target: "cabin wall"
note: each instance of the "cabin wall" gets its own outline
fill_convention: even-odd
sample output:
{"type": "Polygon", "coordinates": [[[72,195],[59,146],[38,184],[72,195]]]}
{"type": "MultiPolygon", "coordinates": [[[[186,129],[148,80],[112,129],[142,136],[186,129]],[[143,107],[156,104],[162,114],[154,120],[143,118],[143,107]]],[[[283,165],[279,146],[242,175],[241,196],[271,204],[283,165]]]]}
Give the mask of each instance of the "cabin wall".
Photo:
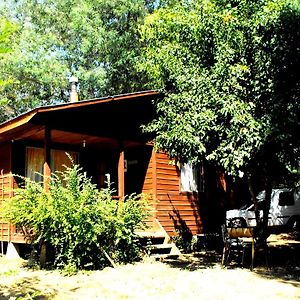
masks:
{"type": "Polygon", "coordinates": [[[156,153],[155,159],[156,161],[156,178],[157,218],[170,236],[176,235],[176,232],[186,232],[191,233],[194,235],[202,232],[202,224],[199,212],[199,201],[197,193],[180,192],[180,173],[176,165],[170,164],[170,161],[167,155],[163,153],[156,153]]]}
{"type": "Polygon", "coordinates": [[[1,173],[6,174],[12,171],[11,168],[11,163],[12,149],[11,144],[3,144],[1,145],[0,146],[0,172],[3,172],[1,173]]]}
{"type": "Polygon", "coordinates": [[[153,150],[150,159],[146,168],[146,172],[144,180],[142,189],[142,193],[146,194],[152,197],[155,192],[154,180],[155,176],[155,153],[153,150]]]}

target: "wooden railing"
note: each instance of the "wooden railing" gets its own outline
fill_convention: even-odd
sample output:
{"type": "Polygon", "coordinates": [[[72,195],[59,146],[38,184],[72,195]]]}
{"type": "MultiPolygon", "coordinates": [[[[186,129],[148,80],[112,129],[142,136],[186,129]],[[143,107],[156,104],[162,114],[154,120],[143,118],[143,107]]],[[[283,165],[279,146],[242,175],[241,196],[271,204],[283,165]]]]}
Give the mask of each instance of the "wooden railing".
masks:
{"type": "MultiPolygon", "coordinates": [[[[3,219],[3,218],[0,214],[0,241],[14,242],[19,243],[26,243],[24,234],[16,229],[16,227],[3,219]]],[[[17,186],[16,182],[12,173],[3,173],[3,171],[1,171],[0,176],[0,204],[1,206],[4,201],[6,201],[14,196],[14,190],[17,186]]]]}

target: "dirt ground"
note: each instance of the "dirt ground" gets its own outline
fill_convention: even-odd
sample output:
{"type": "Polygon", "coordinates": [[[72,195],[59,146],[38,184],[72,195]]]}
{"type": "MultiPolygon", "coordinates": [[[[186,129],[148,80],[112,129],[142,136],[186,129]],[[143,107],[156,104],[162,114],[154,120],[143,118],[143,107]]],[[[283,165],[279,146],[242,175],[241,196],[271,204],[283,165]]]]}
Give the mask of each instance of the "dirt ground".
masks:
{"type": "Polygon", "coordinates": [[[34,270],[26,267],[26,260],[9,260],[0,257],[0,299],[133,299],[244,299],[300,299],[300,240],[287,235],[271,236],[269,240],[268,267],[262,255],[258,255],[255,264],[255,270],[249,271],[250,259],[247,260],[243,269],[233,259],[225,269],[220,265],[221,253],[209,249],[193,254],[183,256],[176,260],[166,260],[162,262],[157,262],[147,258],[144,262],[131,265],[126,265],[115,268],[107,268],[101,271],[81,272],[73,276],[65,276],[58,271],[34,270]]]}

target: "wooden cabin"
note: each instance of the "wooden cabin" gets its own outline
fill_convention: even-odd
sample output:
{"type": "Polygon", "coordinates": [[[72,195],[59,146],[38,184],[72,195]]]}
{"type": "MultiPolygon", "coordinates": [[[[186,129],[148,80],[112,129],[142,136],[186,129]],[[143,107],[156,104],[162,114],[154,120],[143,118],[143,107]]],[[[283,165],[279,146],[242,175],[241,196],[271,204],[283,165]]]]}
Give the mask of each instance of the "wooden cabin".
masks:
{"type": "MultiPolygon", "coordinates": [[[[194,235],[203,232],[203,227],[199,207],[199,198],[196,189],[190,188],[189,178],[183,178],[184,172],[190,174],[195,170],[188,170],[188,166],[180,167],[175,163],[171,163],[166,154],[155,152],[152,141],[154,137],[142,132],[141,125],[146,124],[155,117],[155,110],[152,102],[163,96],[158,91],[146,91],[136,93],[50,106],[40,107],[19,116],[0,125],[0,200],[4,201],[13,196],[13,188],[18,187],[18,178],[12,174],[16,174],[29,177],[34,180],[42,180],[36,172],[48,175],[54,171],[62,169],[62,165],[70,163],[64,152],[69,152],[75,162],[79,163],[98,186],[100,188],[104,186],[106,178],[106,174],[110,174],[110,179],[116,190],[116,197],[122,198],[126,194],[143,192],[149,194],[156,201],[156,212],[154,217],[170,236],[174,236],[177,230],[187,230],[194,235]]],[[[17,232],[15,227],[0,220],[0,240],[15,243],[25,243],[23,232],[17,232]]]]}

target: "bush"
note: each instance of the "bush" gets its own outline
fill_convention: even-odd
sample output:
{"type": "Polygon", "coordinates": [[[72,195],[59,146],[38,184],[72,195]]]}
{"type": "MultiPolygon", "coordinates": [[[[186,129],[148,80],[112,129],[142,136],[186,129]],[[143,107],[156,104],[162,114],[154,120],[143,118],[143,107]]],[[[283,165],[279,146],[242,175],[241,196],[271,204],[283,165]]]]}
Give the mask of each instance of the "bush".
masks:
{"type": "Polygon", "coordinates": [[[178,229],[180,230],[176,230],[176,235],[173,237],[173,241],[178,248],[184,253],[191,253],[193,250],[193,246],[195,242],[195,241],[191,232],[186,230],[178,229]]]}
{"type": "Polygon", "coordinates": [[[99,191],[78,165],[74,165],[70,168],[66,167],[64,172],[52,174],[49,191],[45,192],[41,184],[25,179],[25,187],[15,190],[15,197],[8,201],[3,206],[2,213],[7,220],[21,228],[28,228],[32,229],[31,242],[35,247],[47,244],[54,248],[54,260],[52,264],[56,267],[70,270],[101,268],[109,264],[109,257],[116,263],[132,262],[140,258],[141,250],[135,230],[144,228],[148,212],[146,199],[140,195],[130,195],[122,201],[113,199],[111,187],[99,191]]]}

